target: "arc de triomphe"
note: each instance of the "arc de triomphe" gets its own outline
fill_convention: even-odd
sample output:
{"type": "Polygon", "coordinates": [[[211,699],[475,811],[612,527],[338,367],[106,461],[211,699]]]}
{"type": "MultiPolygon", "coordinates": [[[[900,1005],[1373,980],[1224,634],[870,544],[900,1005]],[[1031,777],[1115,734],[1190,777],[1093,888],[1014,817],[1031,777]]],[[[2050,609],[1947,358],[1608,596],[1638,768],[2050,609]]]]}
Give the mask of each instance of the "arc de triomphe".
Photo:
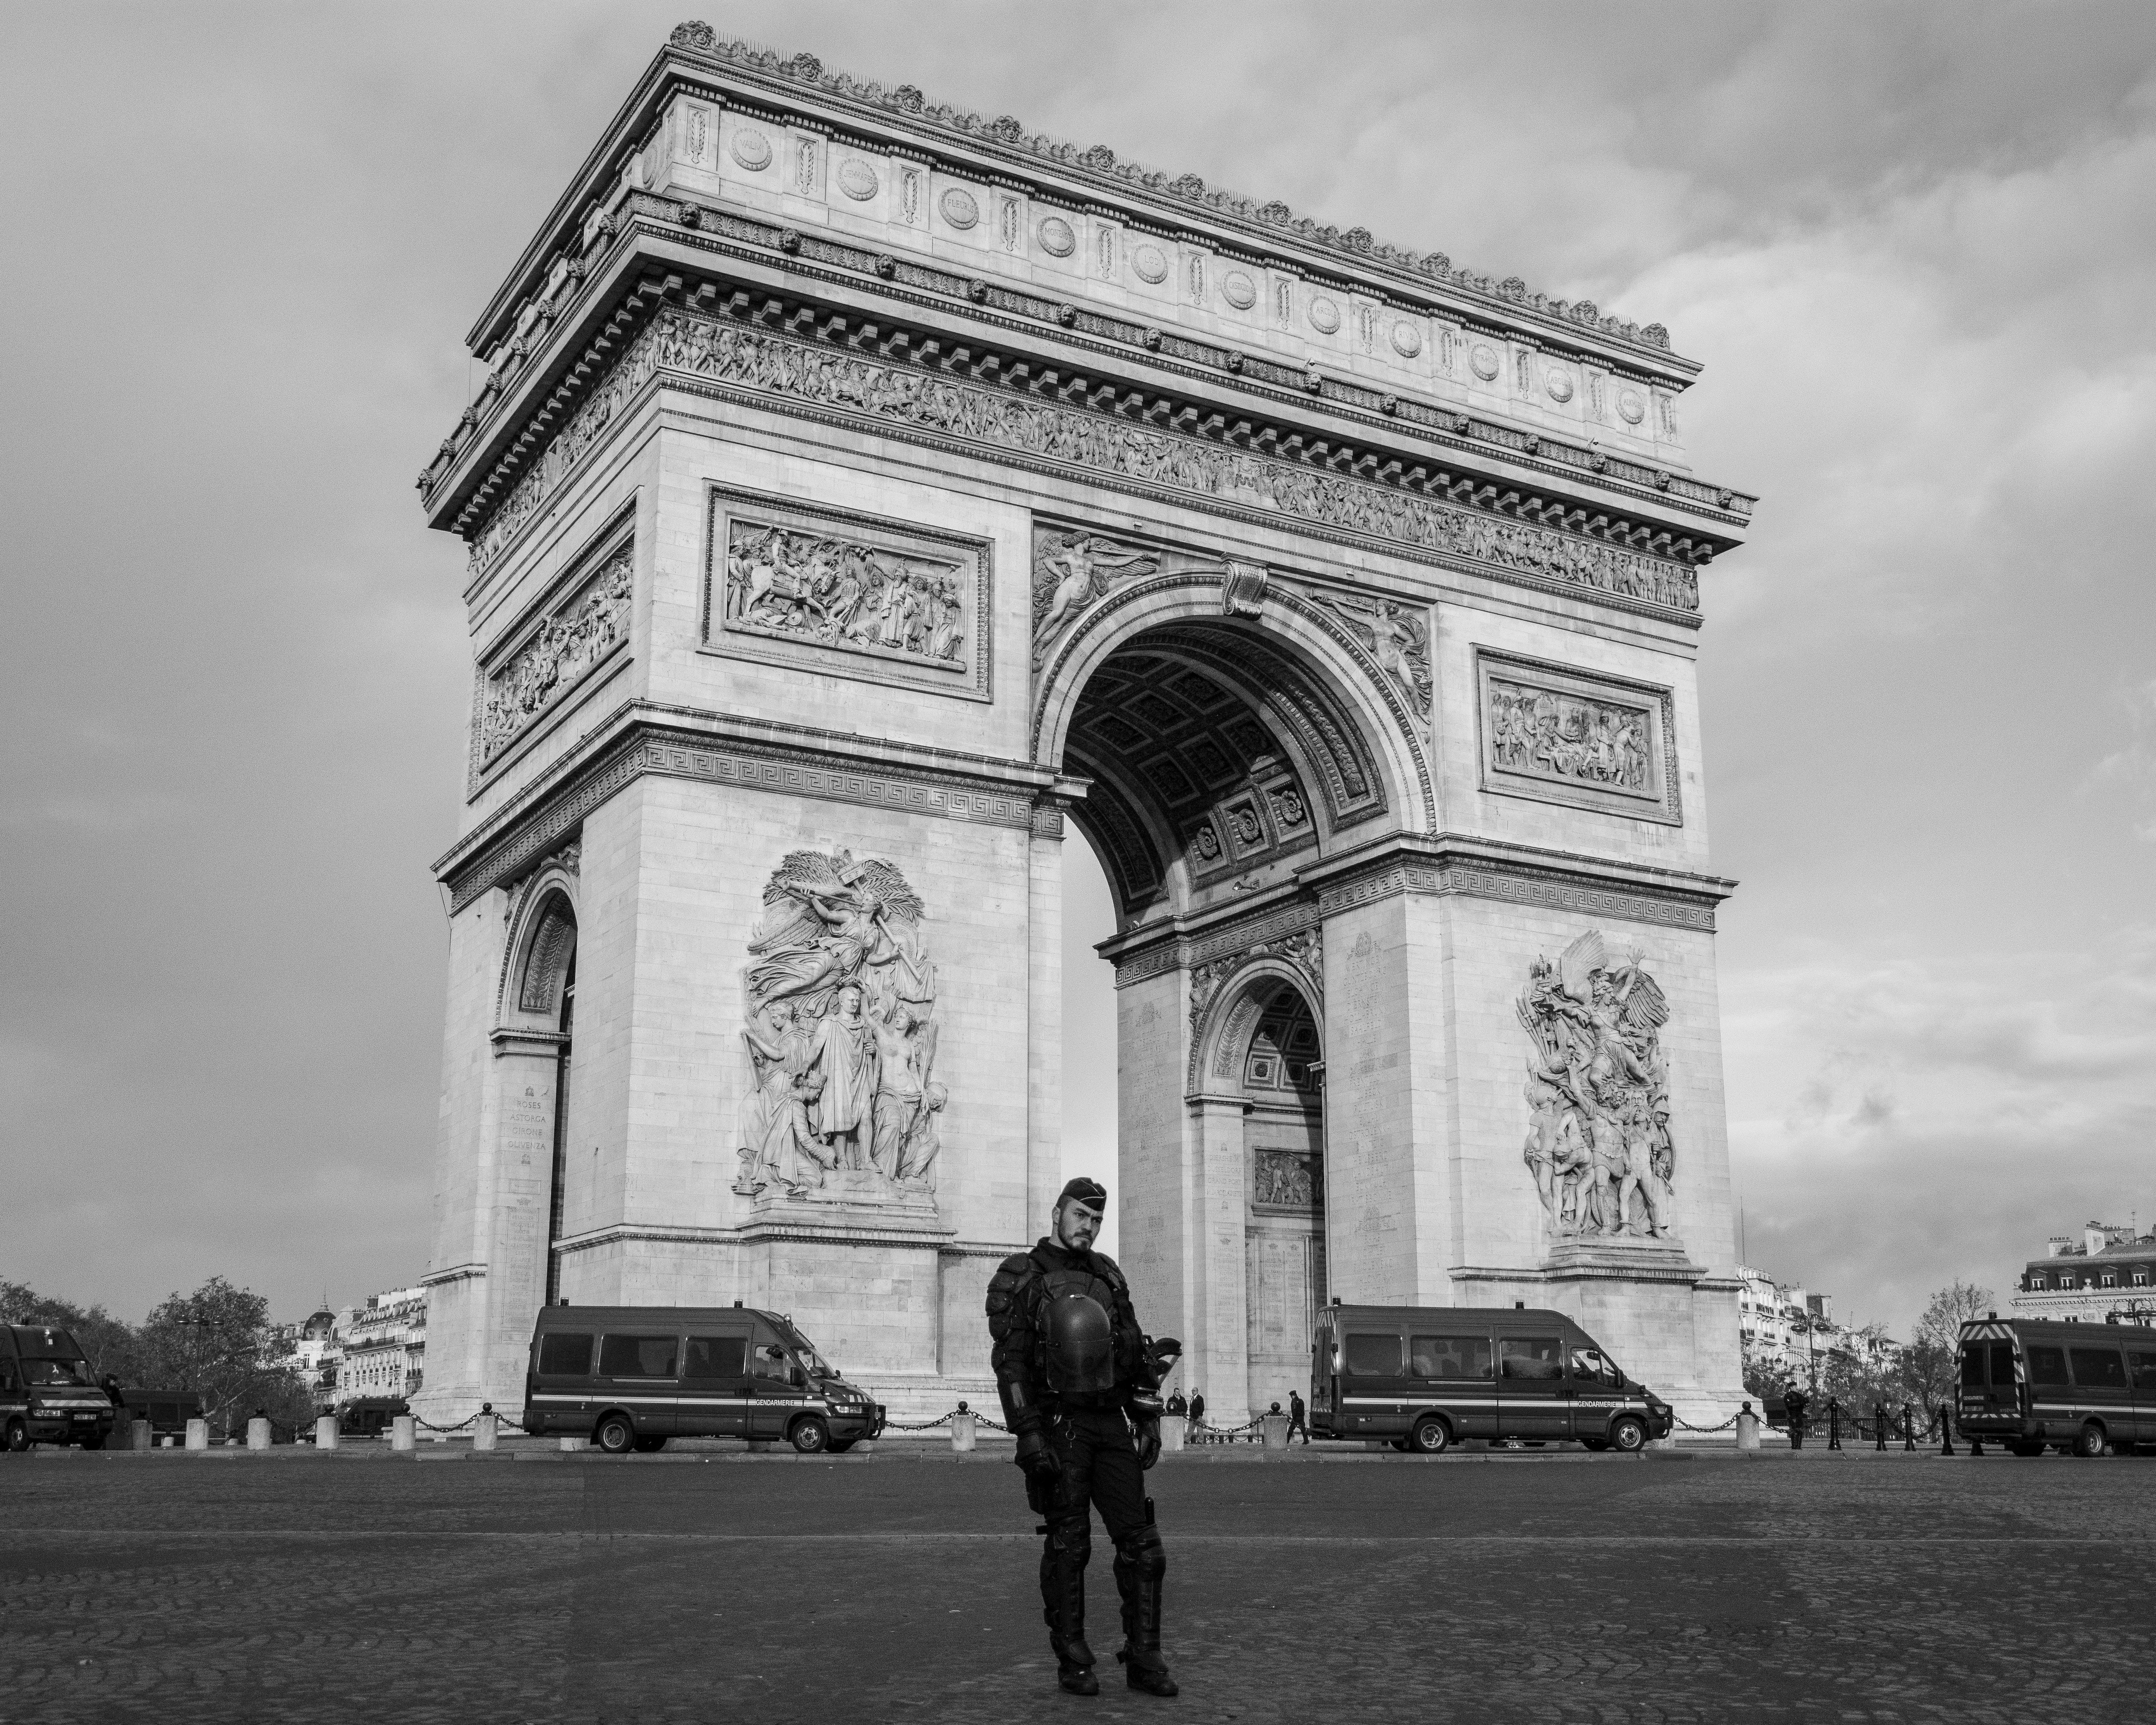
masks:
{"type": "Polygon", "coordinates": [[[988,1396],[982,1293],[995,1261],[1040,1234],[1059,1182],[1061,1111],[1104,1076],[1060,1070],[1060,849],[1073,824],[1101,857],[1118,901],[1119,1166],[1108,1173],[1140,1312],[1188,1343],[1183,1379],[1229,1421],[1307,1380],[1310,1319],[1322,1300],[1563,1307],[1700,1425],[1733,1410],[1740,1376],[1712,932],[1731,883],[1709,872],[1696,680],[1699,567],[1735,543],[1752,501],[1687,470],[1675,403],[1697,373],[1662,332],[1160,173],[682,25],[629,97],[471,331],[485,384],[418,481],[429,524],[466,539],[475,683],[463,833],[438,866],[452,910],[424,1414],[515,1405],[541,1301],[777,1307],[903,1414],[988,1396]]]}

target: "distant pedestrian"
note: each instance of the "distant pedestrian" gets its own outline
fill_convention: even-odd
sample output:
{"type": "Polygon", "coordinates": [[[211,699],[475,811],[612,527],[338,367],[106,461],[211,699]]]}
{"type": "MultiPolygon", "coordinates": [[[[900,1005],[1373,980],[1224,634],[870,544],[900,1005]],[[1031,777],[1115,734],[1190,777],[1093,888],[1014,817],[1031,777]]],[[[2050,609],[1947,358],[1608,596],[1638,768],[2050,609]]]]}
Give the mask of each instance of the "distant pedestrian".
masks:
{"type": "Polygon", "coordinates": [[[1192,1394],[1188,1406],[1188,1436],[1193,1441],[1200,1440],[1204,1430],[1206,1404],[1202,1391],[1192,1394]]]}
{"type": "Polygon", "coordinates": [[[1181,1392],[1178,1391],[1170,1396],[1166,1404],[1166,1411],[1172,1417],[1187,1421],[1188,1415],[1188,1403],[1181,1392]]]}
{"type": "Polygon", "coordinates": [[[1801,1450],[1804,1431],[1804,1418],[1809,1404],[1809,1399],[1801,1389],[1793,1384],[1785,1389],[1784,1398],[1788,1428],[1792,1450],[1801,1450]]]}
{"type": "Polygon", "coordinates": [[[1306,1424],[1306,1406],[1297,1392],[1291,1390],[1290,1408],[1291,1422],[1288,1432],[1288,1441],[1291,1443],[1299,1430],[1306,1446],[1311,1440],[1306,1424]]]}
{"type": "Polygon", "coordinates": [[[124,1394],[118,1377],[108,1373],[101,1380],[100,1387],[109,1401],[116,1408],[125,1406],[124,1394]]]}
{"type": "Polygon", "coordinates": [[[1889,1410],[1883,1400],[1876,1401],[1872,1410],[1876,1429],[1876,1450],[1883,1453],[1887,1448],[1889,1417],[1889,1410]]]}

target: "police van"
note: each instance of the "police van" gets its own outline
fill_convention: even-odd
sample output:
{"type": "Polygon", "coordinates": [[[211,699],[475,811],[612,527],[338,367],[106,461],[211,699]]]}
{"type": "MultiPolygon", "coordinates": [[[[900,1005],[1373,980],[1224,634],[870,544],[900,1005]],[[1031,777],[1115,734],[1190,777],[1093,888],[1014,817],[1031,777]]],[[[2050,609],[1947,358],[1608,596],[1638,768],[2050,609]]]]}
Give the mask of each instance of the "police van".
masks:
{"type": "Polygon", "coordinates": [[[784,1315],[756,1309],[573,1307],[542,1307],[536,1322],[528,1362],[523,1428],[527,1433],[588,1435],[597,1448],[609,1453],[658,1450],[674,1436],[724,1436],[788,1441],[798,1452],[844,1451],[883,1430],[886,1409],[842,1377],[784,1315]]]}
{"type": "Polygon", "coordinates": [[[1590,1450],[1640,1450],[1648,1440],[1667,1436],[1674,1423],[1671,1406],[1624,1373],[1594,1339],[1563,1313],[1544,1310],[1335,1305],[1322,1311],[1314,1336],[1310,1428],[1318,1436],[1383,1440],[1417,1453],[1436,1455],[1462,1440],[1577,1440],[1590,1450]]]}
{"type": "Polygon", "coordinates": [[[33,1441],[101,1450],[114,1429],[115,1410],[110,1398],[96,1384],[84,1353],[67,1330],[33,1325],[0,1326],[0,1440],[8,1450],[26,1450],[33,1441]]]}
{"type": "Polygon", "coordinates": [[[1960,1326],[1956,1421],[1969,1438],[1999,1443],[2016,1455],[2034,1456],[2054,1448],[2084,1456],[2101,1456],[2107,1449],[2129,1454],[2137,1445],[2156,1445],[2156,1329],[2052,1320],[2000,1319],[1995,1314],[1960,1326]]]}

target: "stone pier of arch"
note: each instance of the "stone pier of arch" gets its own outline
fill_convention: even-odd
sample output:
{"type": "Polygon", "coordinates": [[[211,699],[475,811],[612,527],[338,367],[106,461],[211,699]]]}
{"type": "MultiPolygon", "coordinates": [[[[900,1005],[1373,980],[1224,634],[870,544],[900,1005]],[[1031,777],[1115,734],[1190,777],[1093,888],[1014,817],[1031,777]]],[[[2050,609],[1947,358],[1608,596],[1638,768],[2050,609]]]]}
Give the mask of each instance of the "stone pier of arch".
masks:
{"type": "Polygon", "coordinates": [[[1561,1307],[1700,1425],[1734,1412],[1740,1377],[1712,936],[1730,883],[1711,872],[1698,725],[1699,567],[1736,543],[1750,501],[1691,474],[1672,405],[1697,369],[1637,327],[1453,275],[916,106],[688,30],[661,52],[474,331],[486,387],[421,476],[429,522],[466,540],[475,689],[462,829],[436,867],[452,908],[424,1416],[518,1405],[538,1302],[746,1306],[783,1311],[903,1417],[990,1397],[982,1296],[996,1262],[1041,1234],[1060,1180],[1063,1111],[1102,1076],[1060,1070],[1061,845],[1093,845],[1116,900],[1118,1205],[1122,1257],[1148,1327],[1185,1340],[1183,1383],[1229,1424],[1306,1382],[1309,1323],[1320,1301],[1561,1307]]]}

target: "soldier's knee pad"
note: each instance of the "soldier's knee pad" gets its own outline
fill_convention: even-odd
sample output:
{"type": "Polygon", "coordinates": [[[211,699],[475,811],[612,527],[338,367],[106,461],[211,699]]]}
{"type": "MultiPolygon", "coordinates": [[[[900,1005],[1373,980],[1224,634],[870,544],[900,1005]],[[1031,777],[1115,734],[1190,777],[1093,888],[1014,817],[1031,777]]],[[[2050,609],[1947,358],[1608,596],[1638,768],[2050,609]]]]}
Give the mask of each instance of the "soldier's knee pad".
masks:
{"type": "Polygon", "coordinates": [[[1090,1519],[1066,1519],[1050,1521],[1047,1538],[1047,1548],[1050,1552],[1062,1555],[1082,1565],[1089,1560],[1091,1550],[1090,1519]]]}
{"type": "Polygon", "coordinates": [[[1166,1564],[1164,1548],[1157,1527],[1148,1523],[1118,1543],[1117,1553],[1119,1560],[1142,1573],[1157,1579],[1164,1574],[1166,1564]]]}

